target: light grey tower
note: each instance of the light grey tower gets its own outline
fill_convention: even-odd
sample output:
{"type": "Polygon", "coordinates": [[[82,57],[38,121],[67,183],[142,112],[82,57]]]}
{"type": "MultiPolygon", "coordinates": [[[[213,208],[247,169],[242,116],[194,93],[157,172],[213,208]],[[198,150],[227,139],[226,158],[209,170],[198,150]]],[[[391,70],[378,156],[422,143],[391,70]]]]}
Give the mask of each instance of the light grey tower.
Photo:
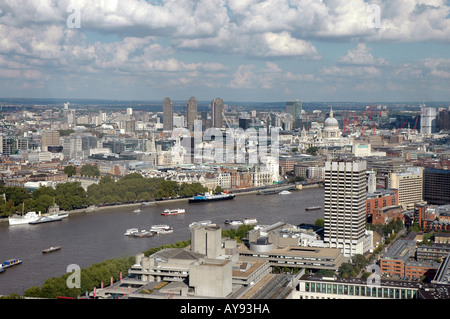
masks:
{"type": "Polygon", "coordinates": [[[211,112],[212,126],[216,128],[222,128],[223,126],[223,100],[219,98],[217,98],[211,102],[211,112]]]}
{"type": "Polygon", "coordinates": [[[187,128],[189,131],[193,131],[194,129],[194,123],[197,118],[197,100],[195,97],[191,97],[188,101],[187,103],[186,120],[187,128]]]}
{"type": "Polygon", "coordinates": [[[172,131],[173,129],[173,103],[169,97],[166,97],[163,101],[163,130],[166,131],[172,131]]]}
{"type": "Polygon", "coordinates": [[[325,163],[324,211],[324,242],[328,244],[330,248],[340,248],[344,256],[349,257],[359,254],[363,254],[364,250],[365,222],[366,198],[366,162],[361,160],[338,159],[325,163]]]}

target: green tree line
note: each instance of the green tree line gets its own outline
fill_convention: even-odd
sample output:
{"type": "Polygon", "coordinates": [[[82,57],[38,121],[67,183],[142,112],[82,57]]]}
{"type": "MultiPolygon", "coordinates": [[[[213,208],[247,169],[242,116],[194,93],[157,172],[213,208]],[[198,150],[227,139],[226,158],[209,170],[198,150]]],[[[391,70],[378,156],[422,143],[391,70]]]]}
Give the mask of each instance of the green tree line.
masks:
{"type": "MultiPolygon", "coordinates": [[[[81,269],[80,280],[80,288],[69,288],[67,284],[67,279],[73,273],[67,273],[59,277],[48,278],[41,287],[35,286],[26,289],[23,297],[47,298],[54,299],[60,296],[76,298],[83,295],[87,292],[91,292],[94,287],[100,287],[103,281],[104,286],[108,286],[112,277],[114,282],[119,281],[121,272],[124,279],[128,274],[128,270],[135,262],[135,257],[125,257],[115,258],[106,260],[100,263],[96,263],[86,268],[81,269]]],[[[160,250],[167,248],[186,248],[190,243],[189,239],[184,241],[179,241],[174,244],[168,244],[153,248],[143,252],[145,256],[149,256],[160,250]]]]}
{"type": "Polygon", "coordinates": [[[182,183],[180,184],[174,181],[168,181],[162,178],[145,178],[141,175],[137,173],[131,173],[116,181],[111,176],[105,176],[101,178],[98,184],[91,184],[86,192],[79,182],[69,182],[57,184],[55,188],[48,186],[43,186],[33,191],[27,189],[19,186],[8,186],[0,185],[0,195],[5,193],[4,197],[0,197],[0,217],[7,217],[12,215],[16,212],[21,213],[23,208],[23,212],[33,211],[45,213],[54,202],[63,210],[70,210],[82,208],[91,205],[128,203],[132,202],[157,200],[181,197],[190,197],[208,190],[199,183],[194,183],[190,184],[182,183]]]}

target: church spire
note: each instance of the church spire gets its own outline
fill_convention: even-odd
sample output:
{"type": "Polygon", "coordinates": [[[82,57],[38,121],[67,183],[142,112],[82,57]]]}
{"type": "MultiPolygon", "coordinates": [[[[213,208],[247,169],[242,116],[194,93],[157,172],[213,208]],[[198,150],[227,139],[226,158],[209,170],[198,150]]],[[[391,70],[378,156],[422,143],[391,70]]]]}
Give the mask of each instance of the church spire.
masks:
{"type": "Polygon", "coordinates": [[[329,117],[332,118],[334,117],[333,112],[332,105],[330,105],[330,110],[329,117]]]}

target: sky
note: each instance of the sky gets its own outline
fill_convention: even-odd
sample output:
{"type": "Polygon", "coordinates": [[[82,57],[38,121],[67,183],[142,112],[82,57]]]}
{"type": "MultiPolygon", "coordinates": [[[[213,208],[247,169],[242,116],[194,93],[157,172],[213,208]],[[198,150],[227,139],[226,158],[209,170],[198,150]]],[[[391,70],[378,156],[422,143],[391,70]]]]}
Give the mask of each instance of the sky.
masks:
{"type": "Polygon", "coordinates": [[[204,101],[220,98],[226,101],[272,102],[298,99],[304,101],[356,101],[361,102],[450,101],[450,1],[440,0],[184,0],[0,0],[0,98],[59,98],[132,100],[162,100],[166,97],[176,100],[187,100],[192,96],[204,101]]]}

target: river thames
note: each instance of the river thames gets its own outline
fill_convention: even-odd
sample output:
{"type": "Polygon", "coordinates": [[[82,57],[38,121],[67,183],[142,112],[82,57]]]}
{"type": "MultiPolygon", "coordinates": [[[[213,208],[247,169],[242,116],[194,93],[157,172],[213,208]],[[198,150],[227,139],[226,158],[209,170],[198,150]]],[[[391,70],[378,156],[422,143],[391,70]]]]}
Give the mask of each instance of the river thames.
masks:
{"type": "Polygon", "coordinates": [[[201,204],[190,204],[186,201],[167,203],[159,202],[157,207],[142,206],[140,213],[133,213],[134,207],[113,208],[94,212],[73,214],[61,221],[46,224],[9,226],[8,222],[0,222],[0,262],[13,258],[21,259],[23,263],[7,269],[0,276],[0,295],[7,295],[13,293],[23,294],[25,290],[33,286],[41,286],[47,278],[59,277],[67,272],[67,267],[73,263],[83,268],[107,259],[133,256],[148,249],[190,238],[189,224],[196,221],[211,220],[225,229],[230,227],[223,224],[226,219],[256,218],[259,225],[268,225],[281,221],[296,225],[304,223],[313,224],[319,218],[323,218],[323,209],[310,211],[304,209],[310,206],[323,205],[323,188],[313,188],[292,192],[288,195],[260,195],[252,194],[236,196],[233,200],[201,204]],[[148,238],[139,238],[124,236],[125,231],[130,228],[149,229],[154,224],[166,224],[174,228],[173,234],[158,235],[148,238]],[[167,208],[184,208],[187,213],[182,215],[162,216],[161,212],[167,208]],[[42,250],[52,246],[61,246],[61,250],[43,255],[42,250]]]}

